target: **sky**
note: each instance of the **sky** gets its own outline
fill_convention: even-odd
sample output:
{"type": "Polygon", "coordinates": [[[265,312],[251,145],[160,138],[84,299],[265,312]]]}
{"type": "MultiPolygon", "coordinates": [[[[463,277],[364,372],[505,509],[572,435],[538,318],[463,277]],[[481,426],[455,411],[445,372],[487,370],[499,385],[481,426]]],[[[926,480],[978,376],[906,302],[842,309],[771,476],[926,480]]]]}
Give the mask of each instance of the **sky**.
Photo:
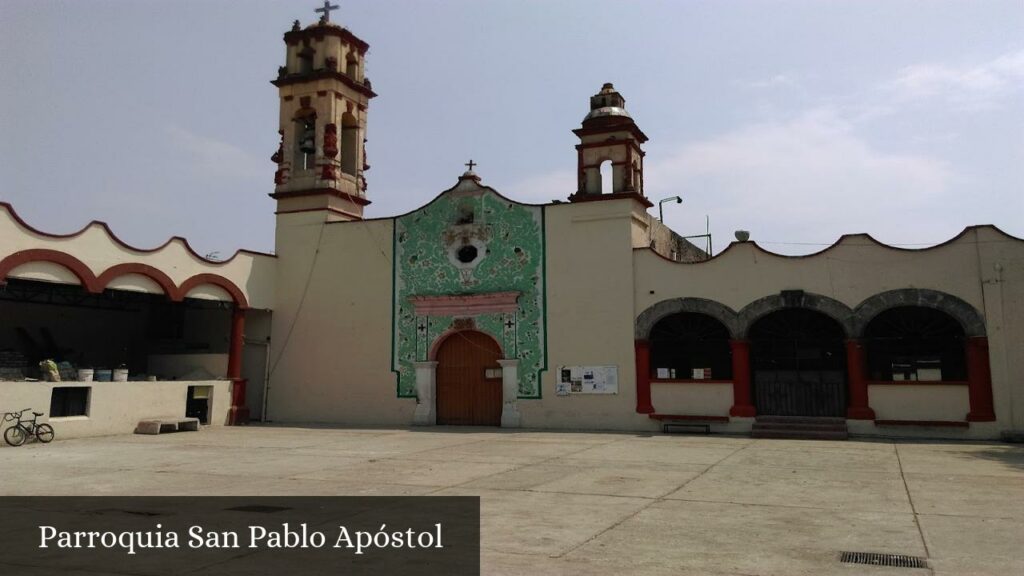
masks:
{"type": "MultiPolygon", "coordinates": [[[[991,224],[1024,238],[1024,1],[858,1],[339,0],[332,18],[370,44],[366,72],[379,96],[370,102],[367,139],[369,217],[393,216],[415,209],[455,184],[471,157],[483,183],[516,200],[539,203],[565,198],[576,190],[576,129],[603,82],[614,82],[636,123],[651,138],[645,145],[645,194],[653,201],[679,194],[682,204],[665,204],[665,222],[682,234],[702,234],[709,220],[717,253],[742,229],[766,249],[788,254],[815,253],[846,233],[869,233],[881,241],[917,248],[945,241],[972,224],[991,224]]],[[[173,235],[184,236],[200,254],[231,255],[237,248],[274,251],[273,153],[278,144],[278,97],[271,81],[286,55],[282,36],[296,19],[312,24],[318,1],[221,0],[0,0],[0,201],[9,202],[30,225],[51,233],[73,233],[91,220],[105,220],[122,240],[141,248],[156,247],[173,235]]]]}

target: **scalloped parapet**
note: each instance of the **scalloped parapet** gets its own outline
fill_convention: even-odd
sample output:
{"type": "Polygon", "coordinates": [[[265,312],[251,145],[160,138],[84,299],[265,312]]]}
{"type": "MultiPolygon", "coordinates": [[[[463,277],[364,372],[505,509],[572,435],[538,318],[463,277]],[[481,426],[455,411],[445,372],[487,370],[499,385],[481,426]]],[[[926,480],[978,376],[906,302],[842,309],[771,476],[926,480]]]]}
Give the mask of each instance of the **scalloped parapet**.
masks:
{"type": "Polygon", "coordinates": [[[637,310],[642,311],[662,300],[681,297],[707,298],[739,310],[758,299],[794,290],[831,297],[851,308],[882,292],[907,289],[929,289],[956,296],[979,310],[986,310],[984,287],[998,285],[1008,280],[1015,263],[1024,260],[1024,240],[1013,236],[992,225],[969,226],[950,240],[928,247],[908,248],[887,245],[866,234],[844,234],[832,245],[811,255],[788,255],[772,252],[751,241],[733,243],[709,260],[689,262],[672,261],[647,248],[635,248],[636,275],[644,281],[637,283],[635,295],[637,310]]]}
{"type": "Polygon", "coordinates": [[[276,256],[247,250],[239,250],[225,261],[215,261],[200,256],[184,238],[175,236],[160,246],[150,249],[135,247],[119,239],[105,222],[93,220],[80,230],[69,234],[54,234],[39,230],[23,220],[9,203],[0,203],[0,283],[9,277],[81,285],[91,292],[98,293],[107,288],[150,293],[163,293],[176,302],[186,297],[230,301],[244,308],[272,308],[276,256]]]}

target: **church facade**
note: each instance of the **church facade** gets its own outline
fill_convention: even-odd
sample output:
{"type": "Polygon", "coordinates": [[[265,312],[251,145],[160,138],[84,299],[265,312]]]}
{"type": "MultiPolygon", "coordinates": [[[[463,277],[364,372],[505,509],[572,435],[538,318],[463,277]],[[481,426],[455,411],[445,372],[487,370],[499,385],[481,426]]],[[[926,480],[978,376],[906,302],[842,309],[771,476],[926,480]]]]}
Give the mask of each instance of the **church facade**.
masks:
{"type": "MultiPolygon", "coordinates": [[[[212,424],[257,420],[361,426],[451,425],[652,431],[668,426],[771,436],[802,429],[834,434],[992,438],[1024,432],[1024,241],[990,226],[972,226],[944,244],[921,250],[891,248],[866,235],[846,235],[820,253],[796,257],[775,254],[742,237],[714,257],[682,238],[647,212],[653,205],[644,193],[644,134],[629,115],[622,95],[609,83],[592,96],[578,135],[578,187],[563,203],[526,205],[490,187],[471,168],[428,204],[397,217],[366,219],[368,165],[364,145],[373,90],[364,73],[367,43],[325,18],[309,27],[296,24],[284,36],[287,57],[274,82],[280,94],[280,146],[274,154],[275,255],[241,252],[227,262],[206,262],[178,239],[156,250],[132,249],[96,222],[78,234],[59,238],[30,228],[5,204],[0,222],[0,276],[17,289],[66,284],[93,295],[129,290],[176,302],[220,302],[226,311],[185,312],[224,334],[206,347],[224,360],[210,371],[232,384],[213,408],[212,424]],[[611,181],[602,187],[601,165],[611,164],[611,181]],[[264,342],[247,360],[245,345],[264,342]]],[[[151,353],[139,353],[136,370],[151,371],[151,353]]],[[[160,303],[147,303],[152,318],[160,303]]]]}

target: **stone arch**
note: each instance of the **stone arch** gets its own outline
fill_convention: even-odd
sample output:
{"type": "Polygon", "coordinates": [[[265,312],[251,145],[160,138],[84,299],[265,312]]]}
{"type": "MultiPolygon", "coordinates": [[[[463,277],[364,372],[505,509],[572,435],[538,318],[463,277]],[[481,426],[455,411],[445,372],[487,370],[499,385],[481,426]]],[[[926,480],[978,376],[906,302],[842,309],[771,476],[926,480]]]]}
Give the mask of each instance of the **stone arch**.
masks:
{"type": "Polygon", "coordinates": [[[206,273],[202,273],[191,277],[184,281],[179,287],[175,296],[174,300],[179,301],[183,299],[187,295],[189,291],[198,286],[204,284],[210,284],[221,288],[230,294],[236,306],[240,309],[246,309],[249,307],[244,294],[235,284],[226,278],[218,275],[206,273]]]}
{"type": "Polygon", "coordinates": [[[654,325],[662,319],[673,314],[686,312],[704,314],[716,319],[726,327],[733,338],[738,337],[739,333],[737,319],[737,313],[730,308],[722,304],[711,300],[700,298],[687,297],[664,300],[649,307],[638,316],[635,323],[635,340],[647,340],[654,325]]]}
{"type": "Polygon", "coordinates": [[[167,297],[172,300],[176,299],[178,291],[174,282],[165,273],[154,267],[149,265],[138,263],[121,263],[113,266],[104,271],[97,279],[97,288],[101,291],[105,289],[112,281],[121,276],[129,274],[137,274],[147,277],[152,280],[161,287],[167,297]]]}
{"type": "Polygon", "coordinates": [[[616,175],[619,171],[615,163],[611,158],[599,160],[597,168],[598,192],[602,194],[610,194],[617,191],[616,175]]]}
{"type": "Polygon", "coordinates": [[[767,296],[754,301],[742,308],[737,316],[737,323],[738,329],[736,335],[741,338],[746,338],[749,329],[760,318],[774,311],[789,308],[802,308],[816,311],[826,315],[838,322],[848,337],[856,333],[853,329],[853,310],[843,303],[829,297],[799,290],[785,290],[778,294],[767,296]]]}
{"type": "Polygon", "coordinates": [[[343,173],[355,176],[358,172],[360,168],[359,162],[361,142],[360,141],[360,128],[358,120],[351,112],[346,112],[342,115],[341,122],[341,149],[340,168],[343,173]]]}
{"type": "Polygon", "coordinates": [[[956,319],[962,326],[967,337],[986,336],[985,322],[981,313],[972,305],[957,297],[943,292],[927,289],[907,288],[883,292],[870,297],[859,304],[853,311],[851,335],[861,336],[870,321],[883,311],[897,307],[924,307],[939,310],[956,319]]]}
{"type": "Polygon", "coordinates": [[[96,278],[92,271],[80,260],[64,252],[47,249],[28,249],[14,253],[0,260],[0,283],[4,283],[8,274],[18,266],[33,262],[48,262],[62,266],[72,273],[80,282],[82,287],[87,291],[93,293],[101,292],[102,288],[98,287],[96,278]]]}

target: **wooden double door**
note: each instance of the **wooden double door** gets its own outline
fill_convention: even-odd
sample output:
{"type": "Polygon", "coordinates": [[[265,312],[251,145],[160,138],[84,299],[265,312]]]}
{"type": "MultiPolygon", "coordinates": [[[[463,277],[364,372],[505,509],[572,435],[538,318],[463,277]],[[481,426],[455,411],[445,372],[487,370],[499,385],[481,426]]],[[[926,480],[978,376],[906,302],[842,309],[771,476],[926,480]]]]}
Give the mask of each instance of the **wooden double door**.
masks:
{"type": "Polygon", "coordinates": [[[436,396],[437,424],[454,425],[500,426],[502,406],[502,382],[498,360],[501,356],[500,348],[492,338],[478,331],[461,331],[448,336],[441,344],[436,355],[436,396]]]}

